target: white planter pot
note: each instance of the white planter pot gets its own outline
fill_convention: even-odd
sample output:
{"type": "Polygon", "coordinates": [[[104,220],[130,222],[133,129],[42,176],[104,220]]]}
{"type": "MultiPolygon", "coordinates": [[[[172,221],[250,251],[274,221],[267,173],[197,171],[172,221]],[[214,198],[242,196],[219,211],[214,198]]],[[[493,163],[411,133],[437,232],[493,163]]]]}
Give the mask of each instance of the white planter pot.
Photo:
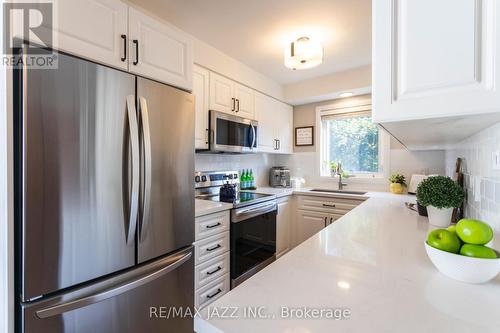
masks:
{"type": "Polygon", "coordinates": [[[442,208],[444,209],[437,208],[433,206],[427,206],[429,222],[432,225],[440,227],[448,227],[451,223],[451,219],[453,211],[453,208],[442,208]]]}

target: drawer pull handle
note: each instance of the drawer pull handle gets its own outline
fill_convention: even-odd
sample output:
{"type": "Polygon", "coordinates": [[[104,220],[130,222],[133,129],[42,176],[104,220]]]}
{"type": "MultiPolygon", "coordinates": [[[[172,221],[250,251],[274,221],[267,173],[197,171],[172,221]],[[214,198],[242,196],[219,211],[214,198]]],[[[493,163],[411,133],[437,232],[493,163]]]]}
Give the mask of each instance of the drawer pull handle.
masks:
{"type": "Polygon", "coordinates": [[[210,272],[206,272],[207,275],[211,275],[221,270],[223,268],[219,266],[216,268],[216,269],[210,272]]]}
{"type": "Polygon", "coordinates": [[[222,291],[219,287],[216,292],[211,295],[209,295],[205,296],[209,299],[213,298],[214,297],[220,293],[222,292],[222,291]]]}
{"type": "Polygon", "coordinates": [[[327,207],[334,208],[336,207],[335,204],[327,204],[323,203],[323,205],[322,203],[323,207],[327,207]]]}
{"type": "Polygon", "coordinates": [[[222,247],[220,246],[222,245],[218,244],[216,246],[211,248],[207,248],[206,251],[210,252],[215,250],[222,247]]]}
{"type": "Polygon", "coordinates": [[[211,225],[207,225],[206,228],[210,229],[221,225],[221,224],[219,221],[218,223],[211,225]]]}

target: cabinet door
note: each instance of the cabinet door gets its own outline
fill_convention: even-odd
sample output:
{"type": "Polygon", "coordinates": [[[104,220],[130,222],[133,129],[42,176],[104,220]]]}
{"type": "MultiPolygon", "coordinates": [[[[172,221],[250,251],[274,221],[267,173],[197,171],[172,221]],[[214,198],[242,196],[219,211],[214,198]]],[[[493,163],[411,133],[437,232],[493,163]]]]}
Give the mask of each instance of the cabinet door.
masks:
{"type": "Polygon", "coordinates": [[[256,92],[255,95],[255,116],[258,123],[258,148],[259,152],[266,152],[275,153],[275,127],[276,119],[273,115],[273,100],[269,97],[260,93],[256,92]]]}
{"type": "Polygon", "coordinates": [[[255,119],[255,93],[253,89],[247,87],[237,83],[236,82],[235,87],[234,97],[236,98],[236,106],[235,110],[238,115],[239,116],[250,119],[255,119]]]}
{"type": "Polygon", "coordinates": [[[127,21],[128,9],[127,5],[118,0],[61,0],[56,3],[58,11],[54,11],[58,18],[54,22],[54,32],[53,47],[62,51],[125,70],[127,70],[127,59],[121,59],[124,55],[126,45],[121,36],[127,34],[127,21]]]}
{"type": "Polygon", "coordinates": [[[214,110],[231,114],[233,114],[235,110],[235,105],[234,90],[235,82],[227,78],[212,72],[210,72],[210,95],[209,93],[210,110],[214,110]]]}
{"type": "Polygon", "coordinates": [[[296,229],[297,227],[296,240],[297,245],[303,242],[309,238],[323,229],[326,225],[328,221],[329,215],[321,212],[306,211],[300,210],[298,212],[296,229]]]}
{"type": "Polygon", "coordinates": [[[195,97],[195,149],[208,149],[208,128],[209,106],[209,71],[199,66],[193,66],[193,93],[195,97]]]}
{"type": "Polygon", "coordinates": [[[193,65],[192,46],[190,37],[181,31],[167,24],[154,19],[131,7],[129,9],[129,50],[130,54],[129,61],[129,68],[130,72],[156,80],[191,91],[193,78],[192,69],[193,65]]]}
{"type": "Polygon", "coordinates": [[[276,220],[276,225],[277,229],[276,234],[276,253],[278,257],[290,250],[291,244],[290,236],[291,234],[291,204],[290,197],[285,197],[278,200],[278,212],[276,220]]]}
{"type": "Polygon", "coordinates": [[[438,1],[430,0],[375,0],[373,6],[374,13],[373,34],[374,47],[373,54],[373,119],[377,122],[419,119],[478,114],[500,109],[500,67],[498,61],[500,54],[500,44],[498,40],[500,33],[500,7],[495,0],[442,0],[438,1]]]}
{"type": "Polygon", "coordinates": [[[278,116],[279,121],[277,125],[277,135],[279,152],[288,154],[293,152],[292,131],[293,133],[293,107],[284,103],[278,102],[279,118],[278,116]]]}

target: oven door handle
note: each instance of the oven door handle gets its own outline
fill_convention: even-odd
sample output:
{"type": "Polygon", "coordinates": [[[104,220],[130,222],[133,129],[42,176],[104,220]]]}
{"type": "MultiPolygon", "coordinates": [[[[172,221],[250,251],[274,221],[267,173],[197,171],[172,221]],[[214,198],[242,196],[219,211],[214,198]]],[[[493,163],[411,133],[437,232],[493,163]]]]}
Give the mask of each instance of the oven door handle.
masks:
{"type": "Polygon", "coordinates": [[[277,205],[275,201],[261,205],[258,205],[257,207],[235,210],[233,212],[233,217],[232,222],[239,222],[256,216],[265,214],[274,211],[276,211],[277,207],[277,205]]]}

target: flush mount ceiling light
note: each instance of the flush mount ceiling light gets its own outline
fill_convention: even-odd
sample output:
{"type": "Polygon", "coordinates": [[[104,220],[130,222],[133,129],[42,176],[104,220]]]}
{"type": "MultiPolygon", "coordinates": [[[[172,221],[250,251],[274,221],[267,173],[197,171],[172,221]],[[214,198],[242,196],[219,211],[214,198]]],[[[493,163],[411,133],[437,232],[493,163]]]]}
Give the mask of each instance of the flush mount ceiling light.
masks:
{"type": "Polygon", "coordinates": [[[284,51],[284,65],[288,68],[295,70],[299,69],[306,69],[311,68],[317,66],[322,63],[323,59],[323,48],[320,43],[310,39],[309,37],[301,37],[291,43],[290,46],[286,47],[284,51]]]}

